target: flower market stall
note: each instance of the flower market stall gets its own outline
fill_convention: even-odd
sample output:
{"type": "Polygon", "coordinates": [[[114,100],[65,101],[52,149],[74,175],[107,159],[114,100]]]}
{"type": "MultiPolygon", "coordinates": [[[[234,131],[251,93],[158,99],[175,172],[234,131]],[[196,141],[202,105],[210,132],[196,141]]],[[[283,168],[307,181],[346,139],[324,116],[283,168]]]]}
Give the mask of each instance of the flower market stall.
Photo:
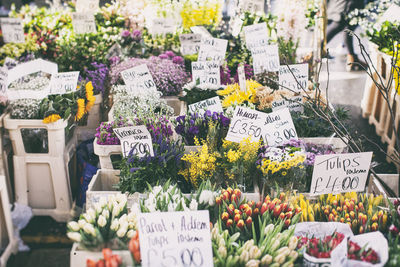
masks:
{"type": "MultiPolygon", "coordinates": [[[[49,216],[61,224],[65,243],[69,244],[69,267],[126,266],[398,266],[400,223],[399,176],[378,168],[383,160],[369,148],[354,127],[354,117],[344,105],[331,104],[329,85],[322,89],[320,73],[330,68],[320,59],[325,1],[311,0],[257,1],[187,0],[115,0],[100,7],[99,1],[71,1],[55,1],[44,8],[31,5],[12,9],[6,18],[1,18],[0,77],[1,122],[5,131],[1,142],[12,146],[10,160],[3,160],[4,185],[1,190],[0,228],[1,266],[5,265],[11,253],[15,253],[20,227],[10,219],[10,205],[22,205],[36,217],[49,216]]],[[[399,164],[397,43],[399,18],[391,19],[393,9],[400,10],[396,0],[393,6],[382,0],[380,7],[368,7],[350,15],[354,24],[370,23],[369,10],[377,11],[380,28],[368,28],[367,36],[375,45],[361,51],[364,57],[370,59],[366,68],[368,76],[362,108],[384,143],[388,143],[387,158],[399,164]]],[[[0,155],[6,155],[6,145],[0,155]]]]}

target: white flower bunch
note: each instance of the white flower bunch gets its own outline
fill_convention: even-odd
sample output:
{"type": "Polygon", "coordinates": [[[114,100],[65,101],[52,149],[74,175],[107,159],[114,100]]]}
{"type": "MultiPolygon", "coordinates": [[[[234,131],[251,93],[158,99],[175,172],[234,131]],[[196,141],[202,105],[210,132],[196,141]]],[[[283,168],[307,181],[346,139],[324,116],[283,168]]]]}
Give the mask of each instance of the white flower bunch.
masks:
{"type": "Polygon", "coordinates": [[[308,19],[306,18],[307,2],[306,0],[278,0],[277,13],[278,18],[277,23],[277,33],[278,37],[282,37],[286,41],[293,40],[291,41],[297,42],[302,35],[308,24],[308,19]]]}
{"type": "Polygon", "coordinates": [[[10,90],[42,90],[48,86],[50,82],[50,80],[45,73],[40,72],[34,74],[25,76],[10,83],[9,87],[7,88],[10,90]]]}
{"type": "Polygon", "coordinates": [[[163,212],[170,211],[183,211],[198,210],[198,201],[194,198],[191,200],[184,196],[180,190],[176,185],[173,186],[167,183],[163,186],[155,186],[148,191],[147,199],[142,200],[140,204],[140,208],[141,212],[148,212],[163,211],[163,212]]]}
{"type": "Polygon", "coordinates": [[[72,221],[67,224],[67,236],[72,240],[79,243],[80,246],[90,250],[103,247],[108,245],[108,243],[117,243],[119,247],[124,248],[126,245],[129,238],[133,236],[137,223],[135,213],[127,213],[127,198],[125,194],[109,195],[108,200],[104,197],[100,198],[99,202],[95,204],[93,208],[89,208],[85,213],[81,214],[78,221],[72,221]]]}
{"type": "Polygon", "coordinates": [[[172,108],[167,105],[165,101],[161,97],[162,93],[158,91],[147,91],[141,90],[130,92],[127,90],[127,86],[123,85],[116,85],[112,87],[112,92],[114,96],[114,121],[120,117],[127,118],[133,120],[136,118],[139,118],[145,114],[154,113],[156,109],[160,109],[163,113],[168,114],[173,114],[172,108]]]}
{"type": "Polygon", "coordinates": [[[183,89],[190,90],[194,89],[195,88],[202,90],[220,90],[225,88],[227,86],[223,85],[205,84],[197,84],[197,82],[195,81],[191,81],[183,86],[183,89]]]}
{"type": "Polygon", "coordinates": [[[11,118],[16,119],[37,119],[39,115],[39,105],[41,101],[42,100],[34,99],[17,99],[19,100],[15,100],[10,103],[11,109],[11,118]]]}

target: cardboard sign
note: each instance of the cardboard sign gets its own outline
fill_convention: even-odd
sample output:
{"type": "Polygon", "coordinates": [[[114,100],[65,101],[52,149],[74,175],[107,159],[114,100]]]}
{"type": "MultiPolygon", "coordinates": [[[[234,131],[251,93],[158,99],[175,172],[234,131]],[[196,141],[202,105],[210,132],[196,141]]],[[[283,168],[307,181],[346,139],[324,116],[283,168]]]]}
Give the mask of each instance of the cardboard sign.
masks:
{"type": "Polygon", "coordinates": [[[114,132],[120,140],[123,156],[127,157],[132,149],[133,154],[139,156],[137,157],[142,157],[148,155],[154,156],[152,141],[150,133],[144,125],[138,126],[132,126],[113,129],[114,132]]]}
{"type": "Polygon", "coordinates": [[[279,57],[278,46],[276,45],[266,45],[268,46],[263,46],[255,48],[252,49],[253,64],[254,74],[260,74],[264,72],[274,72],[279,70],[280,63],[279,62],[279,57]]]}
{"type": "Polygon", "coordinates": [[[193,33],[196,34],[200,34],[202,37],[207,38],[213,38],[213,37],[204,26],[193,26],[190,28],[193,33]]]}
{"type": "Polygon", "coordinates": [[[247,26],[243,27],[243,28],[245,35],[246,47],[251,51],[253,50],[252,49],[268,45],[269,38],[268,33],[266,21],[262,23],[260,23],[247,26]]]}
{"type": "Polygon", "coordinates": [[[90,12],[93,13],[99,8],[99,0],[77,0],[76,3],[76,11],[80,13],[90,12]]]}
{"type": "Polygon", "coordinates": [[[193,81],[195,81],[199,80],[199,84],[206,84],[219,85],[221,84],[220,79],[220,66],[219,62],[215,61],[206,61],[202,62],[192,62],[192,77],[193,81]]]}
{"type": "Polygon", "coordinates": [[[108,51],[106,55],[106,58],[109,58],[122,55],[122,47],[117,43],[115,43],[108,51]]]}
{"type": "Polygon", "coordinates": [[[400,22],[400,6],[396,4],[392,4],[383,14],[379,19],[378,21],[383,23],[384,21],[395,22],[400,22]]]}
{"type": "Polygon", "coordinates": [[[96,32],[96,27],[94,15],[90,13],[82,13],[74,12],[76,13],[72,13],[72,22],[75,34],[82,34],[96,32]]]}
{"type": "Polygon", "coordinates": [[[295,127],[293,123],[291,115],[289,109],[285,108],[271,113],[266,114],[263,122],[262,135],[265,144],[269,146],[278,146],[292,139],[298,139],[295,127]]]}
{"type": "Polygon", "coordinates": [[[334,194],[356,191],[355,192],[363,191],[365,188],[371,162],[372,156],[372,152],[365,152],[361,153],[336,154],[324,155],[318,155],[315,159],[312,179],[310,191],[310,195],[318,195],[331,193],[334,194]]]}
{"type": "Polygon", "coordinates": [[[143,64],[138,66],[125,70],[121,72],[121,75],[124,81],[127,86],[129,91],[145,90],[150,91],[154,90],[155,92],[157,89],[155,83],[149,70],[146,64],[143,64]]]}
{"type": "Polygon", "coordinates": [[[201,41],[202,38],[200,34],[180,34],[179,37],[181,45],[180,50],[183,56],[184,55],[191,55],[196,54],[199,52],[201,41]]]}
{"type": "Polygon", "coordinates": [[[213,257],[211,245],[211,239],[209,217],[209,212],[205,210],[200,211],[180,212],[166,212],[140,213],[138,217],[139,238],[140,244],[141,263],[143,267],[162,266],[173,266],[182,267],[191,266],[206,267],[213,266],[213,257]]]}
{"type": "Polygon", "coordinates": [[[171,18],[154,18],[156,19],[152,19],[150,24],[149,27],[149,32],[153,35],[166,35],[167,33],[171,33],[175,32],[175,21],[171,18]]]}
{"type": "Polygon", "coordinates": [[[240,0],[239,5],[240,9],[243,11],[247,11],[251,13],[262,12],[264,12],[264,0],[240,0]]]}
{"type": "Polygon", "coordinates": [[[77,90],[77,84],[79,76],[79,71],[74,71],[72,72],[68,72],[53,74],[50,81],[49,89],[49,93],[52,94],[61,94],[73,92],[77,90]]]}
{"type": "Polygon", "coordinates": [[[272,104],[272,109],[273,111],[277,111],[286,108],[288,108],[290,112],[304,113],[304,106],[302,105],[303,99],[303,97],[301,96],[297,96],[292,98],[285,100],[287,99],[283,99],[276,101],[275,100],[272,104]]]}
{"type": "Polygon", "coordinates": [[[231,120],[228,133],[227,132],[226,140],[239,143],[245,138],[251,137],[252,142],[255,142],[259,140],[261,136],[264,119],[266,114],[252,109],[238,106],[235,109],[233,117],[231,120]]]}
{"type": "Polygon", "coordinates": [[[201,101],[195,103],[190,105],[188,105],[189,113],[198,113],[202,115],[208,110],[212,112],[223,112],[223,110],[220,98],[217,96],[212,98],[211,98],[201,101]]]}
{"type": "Polygon", "coordinates": [[[25,42],[25,38],[24,33],[22,20],[19,18],[1,18],[0,20],[2,33],[3,35],[3,39],[4,43],[23,43],[25,42]]]}
{"type": "Polygon", "coordinates": [[[306,62],[305,64],[285,65],[280,66],[279,71],[279,79],[280,89],[288,89],[294,92],[301,92],[305,90],[307,90],[308,78],[308,65],[306,62]]]}
{"type": "Polygon", "coordinates": [[[241,91],[245,92],[247,91],[246,82],[245,72],[244,65],[240,65],[237,70],[238,76],[239,85],[241,90],[241,91]]]}
{"type": "Polygon", "coordinates": [[[198,61],[215,61],[222,62],[225,58],[226,51],[228,43],[228,40],[221,39],[215,38],[202,38],[202,39],[198,55],[198,61]]]}

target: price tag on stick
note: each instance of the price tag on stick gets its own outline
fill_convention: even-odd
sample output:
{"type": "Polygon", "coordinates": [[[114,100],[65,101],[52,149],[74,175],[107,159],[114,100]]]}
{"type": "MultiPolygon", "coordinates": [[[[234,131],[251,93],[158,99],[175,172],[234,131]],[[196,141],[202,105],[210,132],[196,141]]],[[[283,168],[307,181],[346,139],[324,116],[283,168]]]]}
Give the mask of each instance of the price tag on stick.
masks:
{"type": "Polygon", "coordinates": [[[126,157],[128,156],[131,150],[133,150],[132,154],[136,154],[138,157],[142,157],[148,155],[154,156],[152,141],[150,133],[144,125],[138,126],[132,126],[113,129],[114,132],[120,140],[123,156],[126,157]]]}
{"type": "Polygon", "coordinates": [[[264,119],[266,114],[252,109],[243,107],[237,106],[234,112],[234,115],[230,123],[229,130],[226,137],[226,140],[239,143],[244,139],[250,136],[253,142],[255,142],[259,140],[261,136],[264,119]]]}
{"type": "Polygon", "coordinates": [[[308,78],[308,65],[306,62],[305,64],[285,65],[280,66],[279,71],[279,79],[280,89],[284,89],[288,90],[288,89],[294,92],[302,92],[303,90],[307,90],[308,78]]]}
{"type": "Polygon", "coordinates": [[[209,61],[207,60],[222,62],[225,58],[226,51],[228,43],[228,40],[215,38],[202,38],[202,43],[201,41],[200,49],[198,55],[198,61],[209,61]]]}
{"type": "Polygon", "coordinates": [[[205,210],[200,211],[178,212],[139,213],[138,219],[141,262],[143,267],[162,266],[171,266],[184,267],[188,266],[207,267],[213,266],[213,255],[212,255],[209,212],[205,210]]]}
{"type": "Polygon", "coordinates": [[[215,61],[204,61],[202,62],[192,62],[192,76],[193,81],[195,81],[199,80],[199,84],[220,85],[220,66],[219,62],[215,61]]]}
{"type": "Polygon", "coordinates": [[[49,88],[50,94],[61,94],[73,92],[77,90],[77,84],[79,76],[79,71],[74,71],[72,72],[65,72],[61,73],[53,74],[51,78],[49,88]]]}
{"type": "Polygon", "coordinates": [[[303,97],[301,96],[295,96],[295,97],[288,99],[284,99],[272,102],[272,110],[275,111],[287,108],[292,112],[303,113],[304,111],[304,106],[302,105],[303,101],[303,97]]]}
{"type": "Polygon", "coordinates": [[[336,154],[324,155],[319,155],[315,157],[313,173],[310,191],[311,196],[312,195],[330,194],[328,193],[336,194],[355,191],[356,192],[363,191],[365,188],[367,179],[372,157],[372,152],[365,152],[361,153],[336,154]]]}
{"type": "Polygon", "coordinates": [[[245,92],[247,91],[246,82],[245,72],[244,65],[240,65],[237,70],[238,76],[239,84],[241,91],[245,92]]]}
{"type": "Polygon", "coordinates": [[[72,13],[72,22],[74,30],[76,34],[82,34],[96,32],[96,27],[94,15],[90,13],[82,13],[74,12],[76,13],[72,13]]]}
{"type": "Polygon", "coordinates": [[[208,110],[212,112],[223,112],[223,110],[220,98],[217,96],[212,98],[211,98],[201,101],[195,103],[190,105],[188,105],[189,113],[196,113],[196,112],[202,115],[204,114],[204,112],[208,110]]]}
{"type": "Polygon", "coordinates": [[[182,55],[190,55],[197,54],[199,51],[201,41],[201,37],[202,38],[200,34],[180,34],[179,37],[181,45],[181,51],[182,55]]]}
{"type": "Polygon", "coordinates": [[[125,83],[130,91],[145,90],[152,90],[156,91],[157,89],[155,83],[149,70],[146,64],[143,64],[138,66],[125,70],[121,72],[121,75],[125,83]]]}
{"type": "Polygon", "coordinates": [[[5,43],[23,43],[25,42],[25,38],[23,28],[22,20],[18,18],[1,18],[0,20],[2,33],[3,35],[3,39],[5,43]]]}
{"type": "Polygon", "coordinates": [[[289,109],[285,108],[271,113],[266,114],[263,123],[263,130],[262,135],[265,143],[270,146],[278,146],[292,139],[298,139],[296,131],[292,119],[289,109]]]}

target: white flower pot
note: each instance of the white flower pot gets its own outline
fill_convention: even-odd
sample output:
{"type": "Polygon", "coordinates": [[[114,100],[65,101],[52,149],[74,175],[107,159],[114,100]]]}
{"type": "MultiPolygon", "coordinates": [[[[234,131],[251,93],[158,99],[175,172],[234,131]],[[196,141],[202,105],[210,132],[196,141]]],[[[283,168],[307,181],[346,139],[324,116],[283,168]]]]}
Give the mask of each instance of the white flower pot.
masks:
{"type": "Polygon", "coordinates": [[[101,113],[101,107],[103,99],[101,94],[97,94],[99,95],[95,95],[96,99],[94,104],[90,111],[89,111],[87,119],[86,124],[85,126],[77,126],[76,133],[77,131],[77,136],[78,140],[87,140],[93,138],[96,132],[96,129],[99,125],[101,121],[102,114],[101,113]]]}
{"type": "Polygon", "coordinates": [[[97,139],[96,137],[93,143],[94,148],[94,152],[99,158],[100,167],[101,169],[105,169],[112,170],[113,168],[111,157],[111,155],[120,155],[122,154],[121,145],[101,145],[97,144],[97,139]]]}
{"type": "Polygon", "coordinates": [[[348,145],[339,138],[335,137],[319,137],[305,138],[301,137],[300,139],[307,143],[310,143],[318,145],[331,145],[333,149],[333,151],[337,153],[341,153],[344,152],[348,145]]]}
{"type": "Polygon", "coordinates": [[[178,96],[163,96],[162,99],[166,101],[167,105],[168,105],[174,109],[174,115],[176,115],[176,116],[184,114],[185,108],[185,102],[181,101],[178,96]]]}
{"type": "Polygon", "coordinates": [[[4,176],[0,176],[0,198],[1,202],[0,211],[0,246],[3,250],[0,258],[0,266],[6,266],[7,261],[11,254],[16,254],[18,250],[18,241],[14,235],[14,230],[10,210],[9,198],[8,193],[6,182],[6,178],[4,176]]]}
{"type": "MultiPolygon", "coordinates": [[[[80,249],[77,243],[74,243],[71,249],[70,256],[70,266],[73,267],[85,267],[87,259],[91,259],[97,262],[98,260],[103,259],[103,255],[101,251],[97,252],[80,249]]],[[[119,255],[122,259],[124,266],[133,266],[133,262],[131,254],[129,250],[112,250],[113,254],[119,255]]]]}

